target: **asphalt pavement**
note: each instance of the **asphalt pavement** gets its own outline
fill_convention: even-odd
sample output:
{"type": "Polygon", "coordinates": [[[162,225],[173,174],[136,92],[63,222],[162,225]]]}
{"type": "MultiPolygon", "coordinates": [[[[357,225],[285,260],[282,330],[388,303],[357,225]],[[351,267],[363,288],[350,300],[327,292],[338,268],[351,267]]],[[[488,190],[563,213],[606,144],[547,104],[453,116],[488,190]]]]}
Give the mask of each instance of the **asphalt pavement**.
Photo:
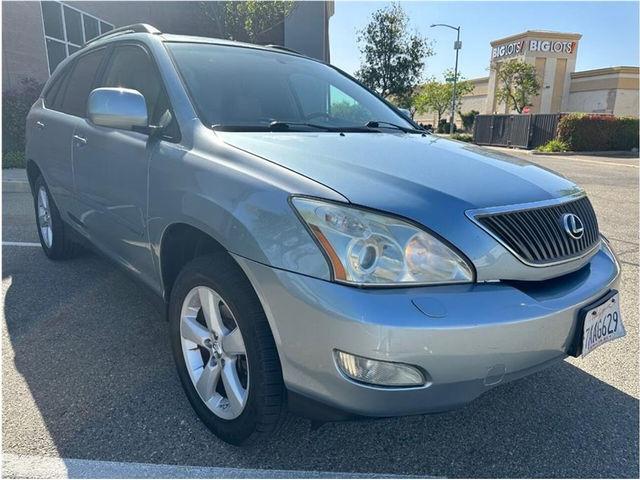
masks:
{"type": "MultiPolygon", "coordinates": [[[[91,252],[67,262],[49,262],[37,246],[30,194],[3,185],[3,238],[2,273],[3,298],[2,347],[2,450],[13,459],[40,457],[203,467],[289,471],[358,473],[453,477],[638,477],[638,372],[638,160],[632,159],[541,157],[515,152],[520,156],[573,179],[587,190],[598,215],[601,231],[610,239],[622,262],[621,302],[627,337],[599,348],[584,359],[570,359],[544,371],[494,389],[460,410],[443,414],[330,424],[313,431],[308,421],[295,418],[287,429],[262,444],[247,448],[232,447],[216,439],[197,419],[182,391],[174,369],[165,324],[148,293],[116,267],[91,252]]],[[[5,464],[4,474],[18,475],[5,464]]]]}

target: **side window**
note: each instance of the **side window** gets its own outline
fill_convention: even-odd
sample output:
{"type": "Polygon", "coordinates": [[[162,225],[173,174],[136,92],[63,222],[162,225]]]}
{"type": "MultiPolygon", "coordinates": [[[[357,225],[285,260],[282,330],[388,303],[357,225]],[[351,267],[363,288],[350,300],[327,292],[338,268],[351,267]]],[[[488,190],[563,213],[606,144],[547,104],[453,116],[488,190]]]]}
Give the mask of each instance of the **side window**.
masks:
{"type": "Polygon", "coordinates": [[[145,97],[150,124],[156,125],[168,107],[168,101],[162,87],[161,81],[149,55],[142,47],[134,45],[124,45],[116,48],[105,71],[101,83],[101,87],[122,87],[137,90],[145,97]]]}
{"type": "Polygon", "coordinates": [[[44,103],[46,108],[56,110],[60,109],[61,98],[64,91],[65,80],[67,77],[69,72],[72,68],[72,64],[65,66],[64,70],[59,73],[45,93],[44,96],[44,103]]]}
{"type": "Polygon", "coordinates": [[[105,54],[105,49],[100,49],[89,53],[78,58],[72,71],[66,78],[64,90],[64,98],[61,106],[61,110],[66,113],[81,117],[86,117],[86,107],[89,94],[93,87],[98,69],[105,54]]]}

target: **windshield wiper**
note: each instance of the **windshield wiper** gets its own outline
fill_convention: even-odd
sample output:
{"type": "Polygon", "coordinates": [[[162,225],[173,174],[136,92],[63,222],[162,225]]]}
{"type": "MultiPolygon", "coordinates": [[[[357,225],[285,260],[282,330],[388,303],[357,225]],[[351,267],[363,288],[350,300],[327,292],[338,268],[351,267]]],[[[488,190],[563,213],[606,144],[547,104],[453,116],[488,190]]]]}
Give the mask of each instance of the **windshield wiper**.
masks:
{"type": "Polygon", "coordinates": [[[327,126],[303,122],[273,121],[268,124],[217,124],[211,125],[211,129],[220,131],[237,132],[247,132],[251,131],[258,132],[268,132],[273,131],[277,132],[296,131],[302,131],[307,128],[329,132],[370,133],[376,131],[366,126],[327,126]]]}
{"type": "Polygon", "coordinates": [[[288,130],[292,127],[305,127],[318,129],[326,131],[337,131],[334,127],[330,127],[311,123],[300,122],[280,121],[273,121],[269,124],[270,130],[288,130]]]}
{"type": "Polygon", "coordinates": [[[286,131],[292,127],[306,127],[320,129],[330,132],[366,133],[371,132],[371,129],[365,126],[328,126],[302,122],[276,121],[270,123],[270,128],[277,131],[282,130],[286,131]]]}
{"type": "Polygon", "coordinates": [[[378,128],[382,126],[390,127],[395,128],[404,132],[405,133],[409,133],[426,134],[425,131],[412,128],[404,127],[391,122],[383,121],[373,121],[373,120],[366,123],[365,126],[369,128],[378,128]]]}
{"type": "Polygon", "coordinates": [[[332,132],[341,130],[331,127],[319,125],[311,123],[278,121],[273,121],[268,124],[216,124],[211,126],[212,130],[225,131],[236,131],[234,132],[251,131],[265,132],[274,131],[289,131],[294,129],[299,132],[302,128],[308,128],[332,132]]]}

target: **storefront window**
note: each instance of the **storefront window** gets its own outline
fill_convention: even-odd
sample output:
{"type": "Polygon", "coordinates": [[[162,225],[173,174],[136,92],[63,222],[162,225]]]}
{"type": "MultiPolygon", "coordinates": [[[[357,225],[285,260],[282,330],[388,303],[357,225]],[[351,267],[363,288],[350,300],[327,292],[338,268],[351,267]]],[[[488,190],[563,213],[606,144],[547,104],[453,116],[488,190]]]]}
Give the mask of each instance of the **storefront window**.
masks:
{"type": "Polygon", "coordinates": [[[42,1],[41,5],[47,55],[50,75],[54,71],[58,64],[68,56],[76,52],[88,41],[113,29],[113,25],[75,8],[58,1],[42,1]]]}

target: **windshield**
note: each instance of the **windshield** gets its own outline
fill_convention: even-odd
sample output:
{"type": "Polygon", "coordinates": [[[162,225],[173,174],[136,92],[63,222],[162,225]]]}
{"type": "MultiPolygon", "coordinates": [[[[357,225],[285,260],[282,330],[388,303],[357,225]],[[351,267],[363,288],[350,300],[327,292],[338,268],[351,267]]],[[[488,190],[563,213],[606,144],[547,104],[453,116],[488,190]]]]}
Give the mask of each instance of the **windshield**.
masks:
{"type": "Polygon", "coordinates": [[[274,122],[290,123],[290,128],[308,129],[308,124],[332,128],[355,126],[361,127],[369,122],[388,122],[404,128],[414,127],[368,91],[327,65],[294,55],[226,45],[187,43],[167,43],[202,120],[207,126],[234,127],[244,130],[266,128],[274,122]]]}

